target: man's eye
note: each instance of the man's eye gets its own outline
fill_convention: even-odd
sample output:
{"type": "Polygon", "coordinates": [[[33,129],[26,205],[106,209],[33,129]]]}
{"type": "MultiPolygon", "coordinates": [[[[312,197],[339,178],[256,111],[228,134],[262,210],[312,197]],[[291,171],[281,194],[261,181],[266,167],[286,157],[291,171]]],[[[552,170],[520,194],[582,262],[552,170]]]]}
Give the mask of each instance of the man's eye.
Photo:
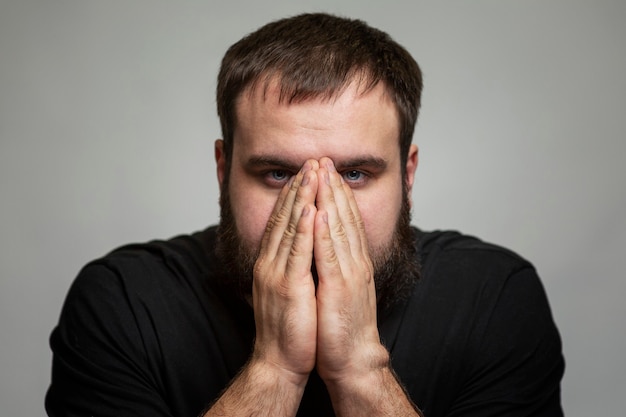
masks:
{"type": "Polygon", "coordinates": [[[343,173],[342,175],[345,181],[351,186],[356,186],[363,185],[367,180],[367,175],[361,171],[357,170],[350,170],[343,173]]]}
{"type": "Polygon", "coordinates": [[[280,169],[275,169],[277,170],[272,170],[265,172],[263,176],[265,183],[272,187],[276,187],[279,188],[283,186],[290,179],[292,175],[289,171],[280,169]]]}
{"type": "Polygon", "coordinates": [[[283,181],[290,177],[289,176],[289,175],[286,171],[282,170],[273,170],[275,171],[271,171],[270,174],[273,180],[279,181],[283,181]]]}
{"type": "Polygon", "coordinates": [[[359,171],[355,170],[352,170],[345,173],[344,174],[344,178],[347,180],[352,181],[356,181],[360,179],[362,175],[363,174],[359,171]]]}

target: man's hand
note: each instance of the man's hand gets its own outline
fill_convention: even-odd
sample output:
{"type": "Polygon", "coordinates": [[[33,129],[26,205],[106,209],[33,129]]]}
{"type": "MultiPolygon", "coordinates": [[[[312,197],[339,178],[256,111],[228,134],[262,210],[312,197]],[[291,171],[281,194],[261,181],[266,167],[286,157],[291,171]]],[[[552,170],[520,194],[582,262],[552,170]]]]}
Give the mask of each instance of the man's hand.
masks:
{"type": "Polygon", "coordinates": [[[260,254],[254,269],[253,302],[256,327],[256,338],[252,360],[265,366],[298,385],[304,386],[312,369],[315,365],[317,321],[314,281],[311,272],[313,245],[314,236],[313,231],[316,213],[315,200],[317,192],[317,177],[318,161],[310,160],[305,163],[299,173],[291,179],[290,184],[282,190],[268,223],[260,248],[260,254]]]}
{"type": "Polygon", "coordinates": [[[336,414],[340,416],[384,415],[405,416],[420,416],[419,411],[406,395],[389,364],[389,354],[380,341],[376,316],[377,308],[373,268],[363,222],[351,188],[344,182],[329,157],[319,160],[317,204],[314,239],[314,259],[319,277],[317,293],[317,370],[327,386],[336,414]]]}
{"type": "Polygon", "coordinates": [[[322,157],[318,174],[317,216],[315,226],[314,254],[319,280],[317,295],[318,337],[317,369],[321,377],[328,382],[340,382],[347,379],[354,381],[373,370],[378,370],[388,365],[388,354],[380,342],[376,318],[376,297],[374,281],[374,273],[363,223],[352,191],[336,170],[332,161],[322,157]]]}
{"type": "Polygon", "coordinates": [[[248,363],[218,400],[203,417],[248,415],[271,416],[295,416],[297,411],[310,373],[315,365],[317,321],[314,281],[311,272],[313,245],[314,224],[316,213],[315,201],[317,190],[317,177],[318,161],[312,160],[306,162],[298,174],[282,189],[267,225],[254,271],[253,290],[253,304],[256,328],[256,336],[253,353],[248,363]]]}

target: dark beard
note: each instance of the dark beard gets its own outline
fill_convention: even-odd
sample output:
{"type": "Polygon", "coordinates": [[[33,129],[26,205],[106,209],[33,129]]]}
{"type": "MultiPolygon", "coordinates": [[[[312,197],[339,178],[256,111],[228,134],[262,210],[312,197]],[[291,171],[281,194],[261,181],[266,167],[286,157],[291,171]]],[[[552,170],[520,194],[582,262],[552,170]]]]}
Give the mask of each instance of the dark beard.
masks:
{"type": "MultiPolygon", "coordinates": [[[[393,237],[389,245],[371,254],[374,268],[375,284],[379,310],[384,310],[409,297],[417,280],[420,276],[420,264],[417,252],[414,231],[410,225],[411,214],[408,194],[404,190],[403,201],[393,237]]],[[[221,283],[238,296],[244,299],[250,299],[252,292],[253,272],[255,263],[258,256],[258,250],[253,250],[246,246],[239,236],[231,207],[228,189],[228,181],[224,180],[220,197],[220,223],[218,227],[216,249],[217,258],[222,262],[221,269],[221,283]]],[[[314,263],[312,274],[317,278],[314,263]]]]}

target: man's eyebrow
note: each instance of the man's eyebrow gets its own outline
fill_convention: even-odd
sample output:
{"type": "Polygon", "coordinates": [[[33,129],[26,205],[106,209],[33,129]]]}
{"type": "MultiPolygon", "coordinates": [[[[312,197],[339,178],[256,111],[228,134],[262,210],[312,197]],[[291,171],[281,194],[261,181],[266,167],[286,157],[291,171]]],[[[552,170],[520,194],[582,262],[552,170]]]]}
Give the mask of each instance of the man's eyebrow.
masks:
{"type": "Polygon", "coordinates": [[[282,158],[278,156],[270,155],[253,155],[246,161],[245,166],[249,169],[255,168],[272,167],[276,168],[277,167],[293,172],[296,172],[300,170],[300,166],[282,158]]]}
{"type": "MultiPolygon", "coordinates": [[[[298,172],[302,166],[275,155],[252,155],[245,163],[246,168],[250,169],[268,167],[284,169],[293,172],[298,172]]],[[[338,161],[334,161],[336,166],[337,170],[343,170],[351,168],[366,167],[377,170],[384,170],[388,164],[386,160],[380,157],[368,156],[358,156],[338,161]]]]}
{"type": "Polygon", "coordinates": [[[371,156],[361,156],[357,157],[339,161],[335,161],[336,166],[337,170],[341,170],[349,168],[366,167],[378,170],[384,170],[387,166],[387,161],[383,158],[371,156]]]}

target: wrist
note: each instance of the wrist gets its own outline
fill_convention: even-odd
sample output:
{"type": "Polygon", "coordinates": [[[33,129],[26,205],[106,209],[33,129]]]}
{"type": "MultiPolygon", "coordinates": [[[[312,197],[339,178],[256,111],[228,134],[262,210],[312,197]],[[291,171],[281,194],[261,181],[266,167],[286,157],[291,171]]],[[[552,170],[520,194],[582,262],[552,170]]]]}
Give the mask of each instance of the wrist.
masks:
{"type": "Polygon", "coordinates": [[[394,373],[391,370],[389,353],[383,345],[379,343],[362,349],[360,353],[351,354],[351,359],[346,361],[344,366],[331,372],[327,371],[318,370],[320,376],[330,390],[344,391],[348,392],[353,391],[358,391],[361,387],[376,386],[370,384],[375,384],[389,372],[394,373]]]}
{"type": "Polygon", "coordinates": [[[261,383],[276,384],[283,386],[287,389],[291,389],[303,392],[309,377],[309,373],[301,372],[297,372],[284,367],[277,363],[254,354],[246,367],[247,371],[253,378],[261,383]]]}
{"type": "Polygon", "coordinates": [[[404,416],[404,413],[397,413],[395,401],[403,401],[399,389],[395,388],[397,381],[394,374],[389,365],[378,368],[371,369],[367,372],[363,372],[354,377],[348,377],[331,381],[326,384],[336,415],[341,416],[386,415],[393,415],[404,416]]]}
{"type": "Polygon", "coordinates": [[[276,415],[295,416],[299,407],[305,388],[308,376],[295,378],[291,372],[283,372],[278,368],[253,356],[220,397],[206,413],[204,417],[220,416],[251,415],[276,416],[276,415]]]}
{"type": "Polygon", "coordinates": [[[383,354],[379,353],[372,361],[368,369],[350,374],[346,374],[340,378],[325,380],[326,385],[337,416],[390,415],[408,417],[418,417],[422,416],[421,412],[411,400],[392,368],[387,351],[383,354]]]}

